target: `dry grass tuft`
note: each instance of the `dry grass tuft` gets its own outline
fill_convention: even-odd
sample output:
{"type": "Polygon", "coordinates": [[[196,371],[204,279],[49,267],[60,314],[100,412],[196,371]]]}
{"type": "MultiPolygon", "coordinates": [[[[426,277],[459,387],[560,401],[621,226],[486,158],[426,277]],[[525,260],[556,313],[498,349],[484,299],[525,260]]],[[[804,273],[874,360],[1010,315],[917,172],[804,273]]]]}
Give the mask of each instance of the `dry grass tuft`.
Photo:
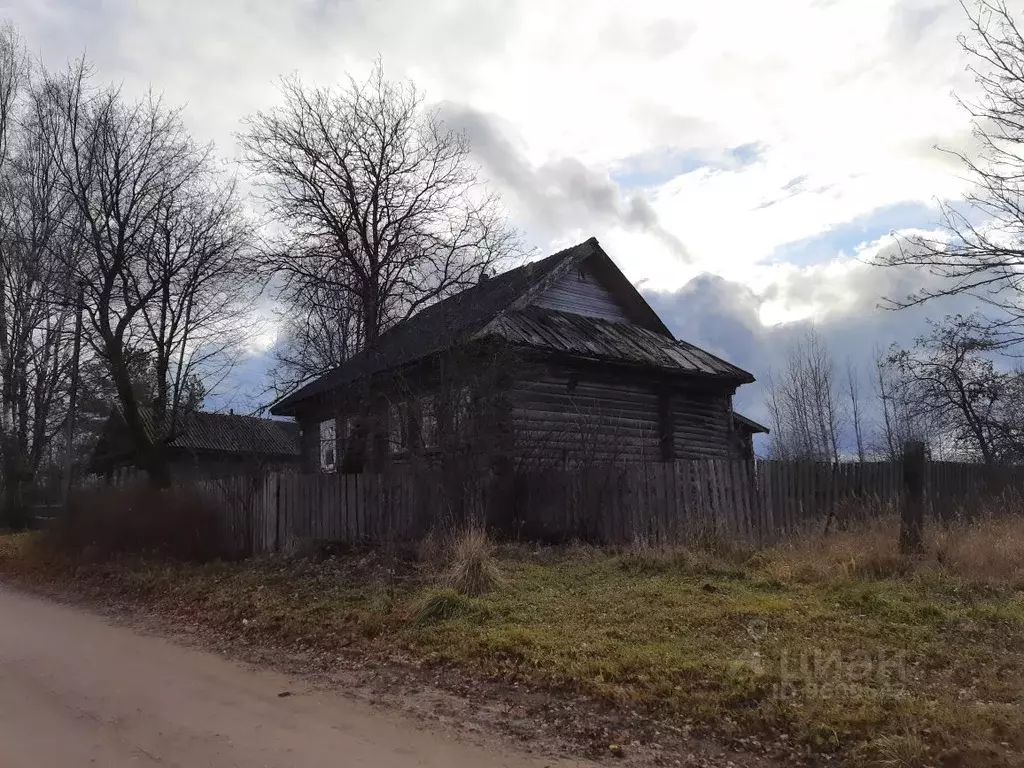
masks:
{"type": "Polygon", "coordinates": [[[450,567],[444,579],[445,586],[460,594],[476,596],[489,592],[501,583],[501,574],[496,565],[492,543],[485,529],[480,525],[471,524],[458,534],[452,543],[449,553],[450,567]]]}
{"type": "Polygon", "coordinates": [[[911,734],[906,735],[892,734],[877,737],[864,744],[857,752],[857,756],[862,764],[874,768],[924,768],[932,762],[928,746],[918,737],[911,734]]]}
{"type": "Polygon", "coordinates": [[[443,588],[429,592],[417,608],[413,618],[414,624],[419,625],[451,620],[471,613],[472,609],[467,602],[467,598],[450,588],[443,588]]]}

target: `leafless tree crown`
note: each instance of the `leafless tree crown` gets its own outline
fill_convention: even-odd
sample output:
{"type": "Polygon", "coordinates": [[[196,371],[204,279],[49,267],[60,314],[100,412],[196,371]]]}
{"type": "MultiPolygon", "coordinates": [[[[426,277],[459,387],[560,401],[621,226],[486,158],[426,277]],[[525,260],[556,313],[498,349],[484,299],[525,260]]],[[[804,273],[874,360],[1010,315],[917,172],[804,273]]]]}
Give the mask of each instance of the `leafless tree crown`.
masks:
{"type": "Polygon", "coordinates": [[[379,62],[366,82],[351,80],[345,88],[314,88],[293,77],[281,81],[282,105],[249,117],[239,141],[278,233],[266,250],[264,267],[276,276],[286,313],[285,333],[292,343],[280,353],[286,379],[299,380],[322,373],[364,346],[372,346],[384,329],[440,298],[476,282],[483,271],[513,250],[516,242],[495,196],[483,188],[465,136],[448,129],[412,85],[388,81],[379,62]]]}
{"type": "MultiPolygon", "coordinates": [[[[1017,371],[1001,369],[993,353],[1000,348],[1000,340],[983,319],[975,315],[956,315],[931,324],[931,332],[917,339],[913,349],[892,348],[885,362],[892,375],[890,382],[890,394],[903,394],[900,409],[909,425],[928,428],[929,445],[944,449],[960,460],[979,460],[987,464],[1020,460],[1024,453],[1024,377],[1017,371]]],[[[924,435],[911,435],[916,440],[924,435]]]]}
{"type": "Polygon", "coordinates": [[[200,369],[209,376],[215,358],[224,366],[233,330],[240,328],[251,278],[244,262],[249,238],[233,182],[225,182],[214,166],[210,147],[197,144],[183,127],[178,110],[168,109],[153,94],[131,102],[114,87],[95,85],[90,67],[82,60],[58,74],[46,74],[33,93],[34,115],[55,167],[59,188],[71,207],[62,221],[70,246],[63,252],[70,281],[84,293],[85,335],[92,352],[104,362],[121,411],[143,464],[157,483],[167,482],[161,446],[175,431],[184,392],[192,388],[200,369]],[[141,402],[133,371],[141,358],[146,359],[154,372],[154,388],[147,402],[141,402]],[[151,410],[153,429],[145,426],[143,408],[151,410]]]}
{"type": "Polygon", "coordinates": [[[773,459],[809,459],[834,462],[840,459],[840,435],[843,417],[835,366],[822,338],[812,329],[790,348],[783,370],[769,372],[767,379],[767,404],[771,421],[770,453],[773,459]]]}

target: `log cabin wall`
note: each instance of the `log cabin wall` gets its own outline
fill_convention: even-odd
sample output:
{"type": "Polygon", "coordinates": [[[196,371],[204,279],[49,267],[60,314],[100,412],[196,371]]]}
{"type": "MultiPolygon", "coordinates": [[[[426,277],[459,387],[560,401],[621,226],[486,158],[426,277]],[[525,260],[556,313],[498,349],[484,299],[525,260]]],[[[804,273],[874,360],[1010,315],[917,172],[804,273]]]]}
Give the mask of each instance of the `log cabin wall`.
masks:
{"type": "Polygon", "coordinates": [[[673,435],[675,458],[684,459],[739,457],[738,445],[733,434],[731,420],[731,396],[728,392],[681,388],[672,393],[673,435]]]}
{"type": "Polygon", "coordinates": [[[589,372],[567,364],[555,365],[513,384],[508,393],[515,439],[515,457],[518,462],[545,466],[658,461],[686,458],[728,457],[734,455],[730,419],[731,395],[726,392],[676,385],[637,373],[608,368],[602,372],[589,372]]]}
{"type": "Polygon", "coordinates": [[[516,459],[527,464],[549,465],[627,461],[660,460],[658,395],[653,388],[614,379],[592,379],[566,368],[554,368],[532,378],[517,381],[509,391],[516,459]]]}
{"type": "Polygon", "coordinates": [[[303,442],[304,472],[323,471],[319,459],[321,423],[333,421],[337,470],[348,473],[365,471],[380,472],[395,464],[423,458],[435,463],[444,454],[463,461],[469,455],[477,465],[486,466],[512,454],[505,392],[510,370],[522,369],[520,356],[477,350],[471,353],[462,352],[435,357],[403,370],[376,377],[368,388],[359,384],[337,389],[311,402],[297,416],[306,438],[303,442]],[[425,417],[430,420],[437,432],[436,444],[425,446],[422,430],[425,417]],[[462,419],[473,423],[455,424],[457,410],[466,412],[462,419]],[[402,419],[401,427],[392,423],[395,418],[402,419]],[[396,438],[405,444],[396,448],[396,438]]]}

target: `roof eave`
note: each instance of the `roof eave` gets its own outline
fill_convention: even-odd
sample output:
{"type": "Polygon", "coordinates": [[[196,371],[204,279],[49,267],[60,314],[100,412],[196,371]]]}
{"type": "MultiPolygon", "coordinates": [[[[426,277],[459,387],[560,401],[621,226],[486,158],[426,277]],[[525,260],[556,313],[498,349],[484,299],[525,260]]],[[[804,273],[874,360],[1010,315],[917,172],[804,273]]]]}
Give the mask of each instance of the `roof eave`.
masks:
{"type": "Polygon", "coordinates": [[[734,417],[747,427],[748,427],[750,432],[756,434],[769,434],[771,429],[739,413],[734,411],[733,413],[734,417]]]}

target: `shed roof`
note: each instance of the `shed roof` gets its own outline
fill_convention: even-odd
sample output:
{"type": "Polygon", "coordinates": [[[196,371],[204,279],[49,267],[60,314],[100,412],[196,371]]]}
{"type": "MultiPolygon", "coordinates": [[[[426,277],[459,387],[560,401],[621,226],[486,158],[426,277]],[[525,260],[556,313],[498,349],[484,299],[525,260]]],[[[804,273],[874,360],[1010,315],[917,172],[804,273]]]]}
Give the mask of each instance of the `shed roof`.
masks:
{"type": "MultiPolygon", "coordinates": [[[[176,435],[168,445],[173,448],[194,451],[287,456],[299,456],[299,429],[297,423],[242,415],[196,411],[183,416],[176,435]]],[[[147,429],[153,430],[154,426],[151,413],[146,412],[147,429]]]]}
{"type": "MultiPolygon", "coordinates": [[[[267,419],[241,415],[196,411],[182,415],[176,426],[176,433],[167,444],[169,448],[187,452],[220,453],[254,456],[300,457],[299,426],[295,422],[267,419]]],[[[97,449],[97,457],[101,454],[109,455],[121,452],[120,440],[116,437],[123,431],[123,420],[119,413],[111,415],[111,424],[97,449]]],[[[153,410],[144,407],[139,413],[150,439],[155,439],[160,435],[153,410]]]]}
{"type": "Polygon", "coordinates": [[[383,333],[374,348],[355,355],[340,366],[272,404],[271,414],[292,416],[300,402],[374,374],[410,363],[467,341],[491,335],[528,339],[534,336],[531,326],[545,321],[530,308],[531,301],[564,274],[589,258],[607,277],[637,323],[634,331],[616,334],[602,326],[584,327],[589,318],[580,318],[581,323],[569,329],[569,321],[548,318],[563,332],[552,340],[553,350],[589,356],[587,341],[580,336],[600,328],[605,332],[602,340],[594,340],[605,360],[648,365],[653,359],[677,361],[674,370],[728,378],[740,383],[754,381],[752,375],[684,342],[677,342],[663,322],[592,237],[584,242],[483,281],[425,309],[383,333]]]}
{"type": "Polygon", "coordinates": [[[766,434],[770,432],[769,428],[735,411],[733,413],[734,418],[738,425],[744,428],[751,433],[764,433],[766,434]]]}

